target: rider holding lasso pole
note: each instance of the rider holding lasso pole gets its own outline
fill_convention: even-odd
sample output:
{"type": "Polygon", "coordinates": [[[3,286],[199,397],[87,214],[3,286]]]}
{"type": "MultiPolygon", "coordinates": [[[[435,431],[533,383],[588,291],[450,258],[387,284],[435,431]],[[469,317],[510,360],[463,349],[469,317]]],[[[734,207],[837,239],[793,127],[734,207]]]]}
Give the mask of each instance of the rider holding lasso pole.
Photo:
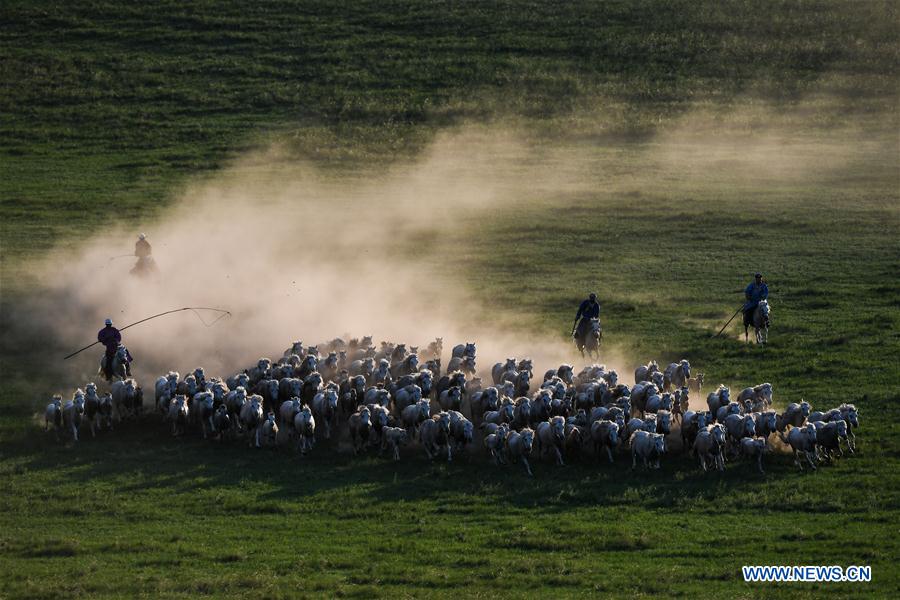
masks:
{"type": "Polygon", "coordinates": [[[753,315],[755,310],[761,301],[768,298],[768,289],[767,284],[763,281],[761,272],[756,272],[753,281],[744,289],[745,297],[745,303],[743,307],[743,323],[745,327],[753,326],[753,315]]]}

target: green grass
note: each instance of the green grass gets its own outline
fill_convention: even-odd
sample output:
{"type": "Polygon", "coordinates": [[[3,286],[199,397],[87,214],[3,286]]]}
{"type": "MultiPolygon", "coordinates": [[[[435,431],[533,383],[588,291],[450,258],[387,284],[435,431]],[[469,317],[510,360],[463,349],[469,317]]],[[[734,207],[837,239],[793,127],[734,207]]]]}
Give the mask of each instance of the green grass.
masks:
{"type": "Polygon", "coordinates": [[[77,4],[9,3],[0,10],[0,367],[4,382],[0,397],[0,594],[14,597],[160,595],[349,596],[510,595],[717,596],[721,597],[897,595],[898,457],[900,322],[897,112],[897,8],[888,2],[621,2],[597,3],[278,3],[77,4]],[[450,465],[426,463],[417,447],[406,450],[402,463],[316,451],[302,460],[194,440],[173,440],[153,420],[71,447],[41,435],[31,416],[61,380],[54,363],[45,377],[36,377],[36,339],[58,354],[55,341],[15,320],[36,296],[24,259],[57,246],[71,249],[112,222],[157,219],[188,182],[215,175],[236,156],[274,141],[333,175],[369,173],[410,160],[445,127],[465,122],[514,124],[537,145],[564,147],[615,184],[587,191],[531,192],[500,219],[472,218],[451,269],[487,305],[513,305],[512,326],[563,335],[575,304],[589,287],[601,293],[606,339],[630,357],[691,360],[713,382],[774,382],[780,403],[806,398],[817,408],[852,400],[862,409],[859,454],[801,476],[784,455],[769,456],[765,477],[734,464],[722,475],[702,475],[686,457],[667,457],[659,473],[629,472],[623,456],[615,467],[582,462],[559,470],[541,461],[532,481],[517,468],[498,469],[477,455],[450,465]],[[684,133],[683,118],[699,111],[711,116],[712,133],[744,134],[751,148],[771,122],[812,147],[809,173],[780,175],[760,168],[738,177],[726,162],[692,163],[690,142],[675,163],[655,159],[666,135],[684,133]],[[708,337],[740,301],[735,291],[760,264],[771,281],[775,326],[765,349],[708,337]],[[748,585],[739,579],[741,564],[872,564],[871,585],[748,585]]]}
{"type": "Polygon", "coordinates": [[[403,159],[420,150],[438,128],[465,120],[488,120],[514,115],[552,131],[587,111],[592,118],[578,124],[582,135],[648,134],[699,103],[721,107],[746,98],[772,98],[787,106],[812,97],[816,123],[826,128],[852,116],[870,130],[896,130],[897,8],[891,2],[714,2],[621,0],[601,3],[385,2],[269,2],[251,8],[242,3],[97,3],[11,2],[3,8],[0,121],[0,187],[4,273],[23,255],[44,249],[63,228],[98,229],[113,208],[126,220],[154,209],[189,175],[215,168],[277,131],[303,157],[327,165],[403,159]]]}

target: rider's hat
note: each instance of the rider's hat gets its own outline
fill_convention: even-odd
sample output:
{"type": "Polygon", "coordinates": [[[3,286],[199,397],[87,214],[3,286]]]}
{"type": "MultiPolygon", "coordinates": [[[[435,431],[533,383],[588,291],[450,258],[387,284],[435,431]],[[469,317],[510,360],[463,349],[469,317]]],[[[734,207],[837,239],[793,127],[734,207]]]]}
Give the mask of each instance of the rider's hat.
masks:
{"type": "Polygon", "coordinates": [[[147,236],[143,233],[140,233],[138,237],[139,237],[140,240],[144,240],[146,237],[147,236]]]}
{"type": "Polygon", "coordinates": [[[591,292],[589,295],[589,298],[593,300],[594,299],[597,297],[595,292],[591,292]]]}
{"type": "Polygon", "coordinates": [[[755,275],[756,278],[761,278],[762,276],[763,275],[759,272],[756,272],[755,275]]]}
{"type": "Polygon", "coordinates": [[[109,318],[108,317],[105,321],[105,325],[107,326],[111,326],[112,324],[112,320],[109,318]]]}

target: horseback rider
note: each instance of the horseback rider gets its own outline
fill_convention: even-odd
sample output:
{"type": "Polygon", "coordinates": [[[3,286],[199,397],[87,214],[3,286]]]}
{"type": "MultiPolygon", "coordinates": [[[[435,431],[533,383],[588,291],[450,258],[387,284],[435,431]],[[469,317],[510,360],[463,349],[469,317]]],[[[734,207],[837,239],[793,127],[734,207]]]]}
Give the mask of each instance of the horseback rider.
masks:
{"type": "Polygon", "coordinates": [[[761,301],[767,299],[768,295],[768,289],[767,284],[763,281],[761,272],[755,272],[754,281],[748,284],[744,291],[746,301],[743,307],[743,323],[746,328],[753,324],[753,318],[754,312],[761,301]]]}
{"type": "Polygon", "coordinates": [[[595,318],[599,318],[600,307],[595,293],[591,292],[588,298],[581,303],[577,312],[575,319],[575,325],[573,326],[572,337],[578,339],[583,339],[590,328],[591,319],[595,318]]]}
{"type": "Polygon", "coordinates": [[[121,341],[121,334],[117,328],[113,327],[111,319],[107,318],[105,321],[105,327],[99,331],[97,337],[98,341],[106,347],[105,353],[104,370],[107,379],[112,379],[112,369],[113,361],[121,341]]]}
{"type": "Polygon", "coordinates": [[[141,233],[138,237],[138,241],[136,242],[134,254],[137,258],[136,263],[130,271],[130,274],[142,277],[155,274],[158,272],[156,264],[152,256],[152,249],[150,243],[147,241],[145,233],[141,233]]]}
{"type": "Polygon", "coordinates": [[[144,233],[140,233],[138,237],[138,241],[136,242],[135,247],[134,255],[140,259],[145,258],[151,256],[152,250],[150,243],[146,240],[146,236],[144,233]]]}

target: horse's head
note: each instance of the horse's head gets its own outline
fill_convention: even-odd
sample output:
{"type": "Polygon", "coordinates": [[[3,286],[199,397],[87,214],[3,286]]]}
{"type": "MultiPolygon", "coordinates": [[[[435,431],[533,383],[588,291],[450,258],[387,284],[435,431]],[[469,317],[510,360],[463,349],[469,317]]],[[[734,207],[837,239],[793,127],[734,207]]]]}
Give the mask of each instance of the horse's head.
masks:
{"type": "Polygon", "coordinates": [[[696,415],[696,423],[699,430],[705,428],[709,420],[709,412],[698,412],[696,415]]]}
{"type": "Polygon", "coordinates": [[[720,385],[717,391],[720,399],[720,403],[727,404],[730,400],[730,389],[720,384],[720,385]]]}
{"type": "Polygon", "coordinates": [[[521,438],[522,448],[526,454],[530,453],[532,449],[534,436],[534,432],[529,428],[524,428],[520,433],[521,438]]]}
{"type": "Polygon", "coordinates": [[[550,421],[553,434],[559,441],[563,440],[565,433],[565,418],[561,416],[555,416],[550,421]]]}
{"type": "Polygon", "coordinates": [[[857,409],[854,405],[850,404],[843,404],[840,408],[841,413],[853,428],[859,427],[858,413],[857,409]]]}
{"type": "Polygon", "coordinates": [[[604,379],[610,387],[616,387],[618,384],[618,373],[614,370],[610,370],[604,375],[604,379]]]}
{"type": "Polygon", "coordinates": [[[847,423],[843,420],[835,421],[836,425],[835,426],[837,430],[839,437],[844,438],[848,438],[847,427],[847,423]]]}
{"type": "Polygon", "coordinates": [[[481,397],[482,405],[485,410],[496,410],[499,405],[499,392],[496,387],[490,387],[483,390],[481,397]]]}
{"type": "Polygon", "coordinates": [[[710,430],[711,435],[718,444],[725,444],[726,431],[724,427],[720,424],[715,424],[710,430]]]}
{"type": "Polygon", "coordinates": [[[434,417],[438,425],[440,430],[445,434],[449,434],[450,424],[450,414],[447,412],[441,412],[434,417]]]}

